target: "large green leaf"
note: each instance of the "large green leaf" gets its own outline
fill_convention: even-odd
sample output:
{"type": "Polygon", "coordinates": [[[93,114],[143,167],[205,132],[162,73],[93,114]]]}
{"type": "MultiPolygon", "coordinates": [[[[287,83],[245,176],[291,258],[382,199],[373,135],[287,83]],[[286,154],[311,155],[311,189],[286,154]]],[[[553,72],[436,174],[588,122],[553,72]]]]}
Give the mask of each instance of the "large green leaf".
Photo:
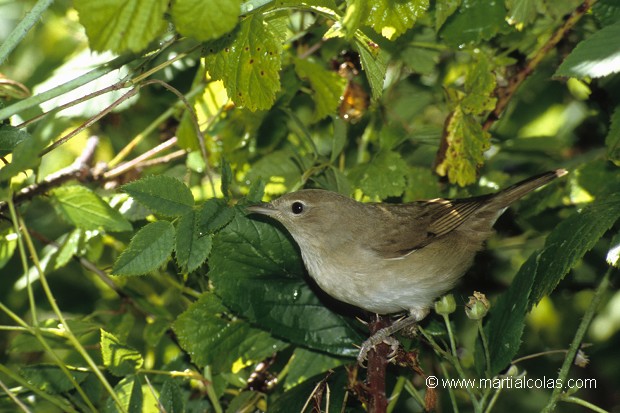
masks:
{"type": "Polygon", "coordinates": [[[2,124],[0,127],[0,156],[5,156],[14,151],[18,144],[25,140],[29,138],[30,136],[26,131],[18,129],[10,125],[2,124]]]}
{"type": "Polygon", "coordinates": [[[486,0],[469,0],[463,1],[458,9],[445,23],[442,28],[440,33],[446,41],[455,45],[461,45],[469,43],[475,43],[492,38],[499,32],[508,27],[506,20],[506,10],[503,1],[496,1],[490,2],[486,0]]]}
{"type": "Polygon", "coordinates": [[[555,73],[556,76],[568,76],[582,78],[587,77],[594,78],[607,76],[620,71],[620,21],[619,21],[598,31],[588,38],[580,42],[562,63],[555,73]]]}
{"type": "Polygon", "coordinates": [[[285,343],[272,337],[265,331],[252,327],[246,322],[239,319],[232,320],[224,315],[228,310],[213,293],[205,293],[179,316],[173,325],[174,331],[182,347],[190,356],[193,362],[200,366],[211,365],[215,371],[230,371],[235,362],[239,362],[243,365],[254,363],[262,360],[285,347],[285,343]]]}
{"type": "Polygon", "coordinates": [[[580,213],[571,216],[560,223],[548,237],[543,250],[533,254],[521,267],[509,289],[491,310],[489,324],[485,327],[489,338],[489,347],[491,355],[491,372],[496,373],[508,365],[519,349],[526,312],[544,296],[552,292],[562,278],[580,261],[583,256],[620,217],[620,193],[615,193],[590,205],[580,213]]]}
{"type": "Polygon", "coordinates": [[[80,21],[85,28],[88,36],[91,49],[97,51],[103,51],[110,50],[116,52],[123,52],[127,50],[137,52],[142,50],[162,32],[166,26],[164,14],[168,6],[168,0],[102,0],[98,1],[86,0],[74,0],[73,4],[79,14],[80,21]]]}
{"type": "Polygon", "coordinates": [[[119,413],[123,411],[130,413],[142,413],[143,409],[144,397],[142,389],[142,381],[139,375],[129,375],[124,378],[114,387],[114,391],[122,404],[123,410],[120,409],[115,403],[114,399],[108,396],[104,410],[104,413],[119,413]]]}
{"type": "Polygon", "coordinates": [[[281,66],[281,42],[265,23],[259,13],[255,14],[242,21],[238,27],[231,33],[205,47],[207,54],[205,58],[207,69],[214,79],[220,79],[224,82],[228,95],[237,105],[246,107],[252,111],[270,108],[274,103],[276,95],[280,88],[279,73],[281,66]]]}
{"type": "Polygon", "coordinates": [[[224,34],[232,30],[237,24],[240,12],[241,0],[175,0],[172,4],[171,11],[171,15],[178,31],[183,35],[193,37],[201,41],[205,41],[218,38],[224,34]]]}
{"type": "Polygon", "coordinates": [[[129,276],[146,274],[159,268],[170,256],[173,250],[175,235],[174,228],[171,223],[164,221],[157,221],[147,225],[135,234],[126,250],[120,255],[116,261],[112,270],[112,274],[129,276]]]}
{"type": "MultiPolygon", "coordinates": [[[[74,389],[74,386],[65,373],[56,365],[43,364],[35,365],[25,366],[20,369],[20,374],[32,385],[39,389],[52,394],[62,393],[74,389]]],[[[81,383],[86,379],[89,374],[88,372],[73,370],[69,372],[77,383],[81,383]]]]}
{"type": "Polygon", "coordinates": [[[193,196],[190,189],[179,180],[165,175],[154,175],[130,183],[123,186],[122,190],[147,207],[155,212],[165,216],[174,217],[180,216],[191,211],[194,204],[193,196]]]}
{"type": "Polygon", "coordinates": [[[250,219],[239,212],[233,221],[215,236],[212,254],[209,262],[211,270],[209,276],[215,287],[215,291],[227,306],[253,323],[271,332],[276,336],[300,345],[334,354],[345,355],[353,355],[357,353],[354,344],[361,342],[362,338],[353,330],[343,317],[333,312],[323,305],[317,296],[309,287],[304,279],[303,265],[299,255],[288,237],[273,224],[250,219]]]}
{"type": "Polygon", "coordinates": [[[57,211],[69,222],[79,228],[87,230],[95,230],[101,227],[108,231],[130,231],[132,228],[130,223],[124,218],[120,212],[110,207],[107,203],[91,190],[85,187],[78,185],[67,185],[55,189],[51,191],[52,197],[52,201],[57,211]]]}

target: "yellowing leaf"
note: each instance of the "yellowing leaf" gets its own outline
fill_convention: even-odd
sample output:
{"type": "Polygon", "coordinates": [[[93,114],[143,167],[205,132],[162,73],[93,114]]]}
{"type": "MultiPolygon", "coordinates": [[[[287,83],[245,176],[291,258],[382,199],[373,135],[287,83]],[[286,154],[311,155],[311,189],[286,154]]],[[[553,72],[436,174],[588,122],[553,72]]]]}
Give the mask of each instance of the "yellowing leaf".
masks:
{"type": "Polygon", "coordinates": [[[450,182],[464,186],[475,182],[477,169],[483,163],[483,154],[490,146],[490,134],[482,129],[480,125],[472,115],[464,113],[462,107],[458,105],[451,116],[446,129],[447,136],[445,138],[448,146],[445,152],[444,158],[436,168],[437,173],[442,176],[448,176],[450,182]]]}
{"type": "Polygon", "coordinates": [[[232,30],[237,24],[240,12],[241,0],[175,0],[172,5],[171,12],[172,18],[179,33],[204,41],[215,39],[232,30]]]}
{"type": "Polygon", "coordinates": [[[220,39],[206,46],[207,54],[205,58],[207,69],[214,79],[221,79],[224,83],[228,95],[236,105],[246,107],[252,111],[269,108],[273,105],[276,95],[280,88],[279,73],[281,66],[281,42],[265,23],[260,15],[254,15],[243,20],[236,30],[220,39]]]}
{"type": "Polygon", "coordinates": [[[98,51],[110,50],[116,52],[122,52],[128,50],[136,52],[141,51],[165,29],[166,23],[163,17],[168,5],[168,0],[74,0],[73,4],[80,16],[80,21],[85,28],[88,36],[91,49],[98,51]]]}
{"type": "Polygon", "coordinates": [[[399,0],[395,1],[385,0],[371,2],[366,5],[367,18],[365,23],[370,26],[378,33],[391,40],[395,39],[404,33],[414,25],[418,17],[424,14],[429,6],[429,0],[399,0]]]}
{"type": "Polygon", "coordinates": [[[344,91],[346,84],[346,80],[337,73],[333,71],[328,71],[321,65],[302,59],[295,59],[295,69],[299,77],[303,78],[307,78],[314,92],[313,96],[315,102],[314,121],[318,121],[329,115],[335,113],[340,103],[340,99],[344,91]]]}

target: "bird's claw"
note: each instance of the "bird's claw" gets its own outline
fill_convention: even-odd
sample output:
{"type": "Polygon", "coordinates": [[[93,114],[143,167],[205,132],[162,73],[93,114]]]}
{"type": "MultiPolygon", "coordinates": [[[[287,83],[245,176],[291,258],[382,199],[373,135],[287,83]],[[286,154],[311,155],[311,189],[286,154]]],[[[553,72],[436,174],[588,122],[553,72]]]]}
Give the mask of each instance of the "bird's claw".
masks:
{"type": "Polygon", "coordinates": [[[398,340],[391,336],[374,335],[362,343],[357,359],[358,364],[362,367],[366,367],[365,362],[367,358],[368,353],[372,350],[379,344],[384,343],[390,346],[390,352],[387,356],[388,360],[389,361],[393,360],[397,353],[399,348],[400,344],[398,340]]]}

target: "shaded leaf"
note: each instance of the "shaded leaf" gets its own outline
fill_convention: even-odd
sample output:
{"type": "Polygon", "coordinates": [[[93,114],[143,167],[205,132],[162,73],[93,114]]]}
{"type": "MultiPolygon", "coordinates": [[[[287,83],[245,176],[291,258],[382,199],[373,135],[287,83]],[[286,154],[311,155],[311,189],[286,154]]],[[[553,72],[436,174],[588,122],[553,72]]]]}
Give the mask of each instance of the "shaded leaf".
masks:
{"type": "Polygon", "coordinates": [[[446,41],[455,45],[460,45],[470,43],[477,43],[491,38],[508,27],[505,20],[506,14],[504,2],[498,1],[490,2],[486,0],[469,0],[462,3],[458,9],[444,24],[441,30],[440,34],[446,41]]]}
{"type": "Polygon", "coordinates": [[[113,334],[101,329],[100,332],[100,342],[103,364],[111,374],[120,377],[135,373],[143,364],[143,359],[140,353],[136,350],[120,342],[113,334]]]}
{"type": "Polygon", "coordinates": [[[166,221],[159,221],[148,224],[138,231],[131,240],[130,244],[117,259],[112,270],[112,275],[122,275],[129,276],[146,274],[159,268],[170,256],[173,250],[175,234],[173,225],[166,221]]]}
{"type": "Polygon", "coordinates": [[[198,220],[197,224],[201,236],[214,233],[229,223],[234,217],[235,213],[235,209],[228,206],[225,200],[213,198],[208,200],[200,206],[197,212],[198,220]]]}
{"type": "Polygon", "coordinates": [[[88,230],[95,230],[100,228],[114,232],[130,231],[132,228],[131,224],[123,217],[121,213],[111,207],[95,193],[88,188],[78,185],[67,185],[55,189],[51,191],[53,204],[60,215],[65,218],[68,222],[81,229],[88,230]]]}
{"type": "Polygon", "coordinates": [[[181,413],[185,412],[185,401],[179,383],[171,378],[166,378],[160,392],[159,398],[159,402],[166,413],[181,413]]]}
{"type": "Polygon", "coordinates": [[[177,262],[184,272],[191,272],[198,268],[207,258],[211,250],[212,244],[212,235],[204,235],[199,229],[198,223],[200,218],[198,212],[191,211],[181,217],[177,225],[176,244],[175,250],[177,262]]]}
{"type": "Polygon", "coordinates": [[[506,6],[508,9],[508,23],[512,25],[516,25],[519,30],[522,30],[523,26],[530,24],[536,19],[538,3],[536,0],[506,0],[506,6]]]}
{"type": "Polygon", "coordinates": [[[123,186],[122,190],[153,211],[162,215],[172,217],[180,216],[191,211],[194,204],[194,200],[191,191],[187,186],[177,179],[166,175],[154,175],[130,183],[123,186]]]}
{"type": "Polygon", "coordinates": [[[232,222],[215,236],[212,255],[209,262],[211,270],[209,274],[217,293],[231,310],[242,315],[251,322],[279,337],[300,345],[334,354],[345,355],[353,355],[357,353],[353,344],[361,341],[361,337],[351,328],[344,318],[323,306],[316,295],[309,287],[303,278],[304,272],[301,259],[288,237],[273,225],[248,218],[238,213],[232,222]]]}
{"type": "Polygon", "coordinates": [[[164,14],[168,6],[168,0],[108,0],[102,1],[74,0],[73,4],[79,15],[81,24],[85,27],[91,49],[97,51],[103,51],[110,50],[116,52],[123,52],[127,50],[138,52],[142,50],[162,32],[166,26],[164,14]]]}
{"type": "Polygon", "coordinates": [[[28,139],[30,136],[26,131],[18,129],[10,125],[2,124],[0,127],[0,156],[5,156],[10,153],[14,151],[17,145],[26,139],[28,139]]]}
{"type": "Polygon", "coordinates": [[[351,171],[350,178],[354,181],[358,181],[360,189],[368,196],[383,199],[392,196],[398,196],[402,194],[406,186],[405,176],[407,172],[407,164],[398,153],[391,151],[382,151],[369,163],[351,171]]]}
{"type": "Polygon", "coordinates": [[[325,372],[345,363],[342,360],[323,353],[312,351],[300,347],[295,349],[289,366],[289,370],[284,383],[285,389],[289,389],[305,381],[311,377],[325,372]]]}
{"type": "Polygon", "coordinates": [[[281,42],[265,23],[260,14],[253,14],[242,21],[238,27],[231,33],[218,40],[207,45],[206,49],[208,53],[205,57],[207,69],[214,79],[221,79],[224,83],[229,97],[239,106],[247,107],[251,111],[270,108],[275,100],[276,92],[280,90],[279,73],[281,66],[281,42]]]}
{"type": "Polygon", "coordinates": [[[205,41],[215,39],[232,30],[237,24],[240,12],[241,0],[210,0],[206,2],[202,0],[175,0],[172,4],[170,12],[174,23],[178,31],[183,35],[193,37],[201,41],[205,41]]]}
{"type": "Polygon", "coordinates": [[[340,102],[347,81],[336,72],[327,70],[321,65],[317,64],[305,59],[294,59],[296,73],[302,78],[307,78],[314,92],[313,97],[315,102],[315,106],[313,120],[318,121],[331,114],[335,114],[340,102]]]}
{"type": "Polygon", "coordinates": [[[232,320],[225,316],[227,309],[214,294],[208,293],[204,294],[176,319],[173,325],[173,329],[182,347],[190,356],[193,362],[200,366],[211,365],[215,371],[229,371],[235,362],[239,362],[244,366],[261,360],[286,347],[285,343],[272,337],[265,331],[252,327],[246,322],[239,319],[232,320]]]}
{"type": "MultiPolygon", "coordinates": [[[[20,369],[20,374],[32,385],[48,393],[54,394],[63,393],[75,388],[67,376],[58,366],[54,365],[40,364],[41,365],[25,366],[20,369]]],[[[90,373],[82,371],[71,370],[70,373],[77,383],[82,383],[90,373]]]]}
{"type": "Polygon", "coordinates": [[[606,137],[605,143],[607,147],[607,157],[618,166],[620,166],[620,106],[617,106],[615,109],[611,118],[611,122],[608,133],[606,137]]]}
{"type": "Polygon", "coordinates": [[[570,76],[580,78],[588,77],[593,78],[603,77],[620,71],[620,21],[605,27],[579,43],[571,53],[566,58],[555,72],[555,76],[570,76]]]}
{"type": "Polygon", "coordinates": [[[33,168],[40,163],[40,159],[39,154],[45,147],[51,138],[51,136],[45,137],[45,134],[23,135],[27,132],[20,131],[11,126],[4,125],[1,130],[6,139],[4,143],[6,148],[13,147],[11,161],[7,166],[2,161],[0,164],[0,182],[6,181],[20,172],[33,168]],[[15,142],[15,146],[11,145],[15,142]]]}

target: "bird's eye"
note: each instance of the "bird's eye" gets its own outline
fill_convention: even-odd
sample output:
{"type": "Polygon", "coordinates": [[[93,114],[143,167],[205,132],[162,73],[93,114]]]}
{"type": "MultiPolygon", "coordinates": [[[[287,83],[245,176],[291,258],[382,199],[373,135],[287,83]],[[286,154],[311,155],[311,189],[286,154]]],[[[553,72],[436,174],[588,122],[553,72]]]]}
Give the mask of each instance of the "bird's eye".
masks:
{"type": "Polygon", "coordinates": [[[292,204],[291,207],[292,212],[297,215],[301,214],[304,210],[304,206],[303,203],[297,201],[292,204]]]}

